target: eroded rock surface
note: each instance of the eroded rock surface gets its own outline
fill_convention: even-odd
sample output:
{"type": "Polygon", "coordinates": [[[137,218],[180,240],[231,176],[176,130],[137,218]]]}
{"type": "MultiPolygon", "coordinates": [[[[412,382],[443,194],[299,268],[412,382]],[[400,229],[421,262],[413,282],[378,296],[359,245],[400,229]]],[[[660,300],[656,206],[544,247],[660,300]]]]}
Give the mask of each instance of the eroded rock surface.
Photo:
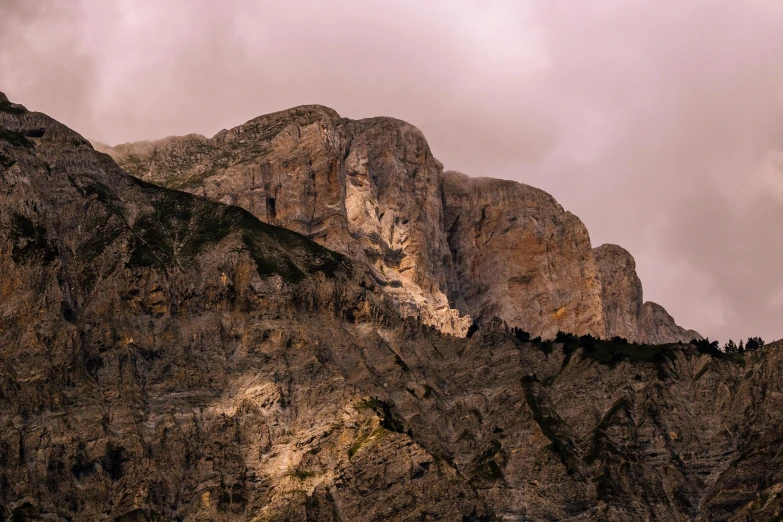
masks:
{"type": "Polygon", "coordinates": [[[486,178],[472,178],[456,172],[446,172],[443,183],[445,225],[466,313],[480,319],[502,318],[510,325],[524,328],[533,335],[550,339],[559,331],[604,336],[605,322],[601,301],[601,287],[587,230],[578,218],[565,210],[548,193],[516,182],[486,178]]]}
{"type": "Polygon", "coordinates": [[[702,336],[694,330],[689,330],[677,325],[673,317],[661,306],[653,302],[645,302],[643,306],[640,324],[641,331],[640,342],[651,344],[667,343],[674,342],[688,342],[694,339],[702,339],[702,336]]]}
{"type": "Polygon", "coordinates": [[[30,113],[0,96],[0,507],[1,520],[370,521],[450,520],[457,521],[524,520],[774,520],[783,514],[783,343],[777,342],[753,353],[713,358],[688,345],[571,348],[555,343],[521,343],[501,320],[488,320],[469,338],[452,337],[397,313],[396,305],[365,269],[295,233],[263,223],[241,209],[141,182],[123,173],[107,155],[96,153],[82,137],[40,113],[30,113]]]}
{"type": "Polygon", "coordinates": [[[606,332],[602,337],[608,339],[618,336],[633,342],[652,344],[659,344],[683,342],[689,342],[694,339],[702,339],[701,335],[694,330],[687,330],[677,325],[672,316],[661,306],[652,302],[643,302],[642,284],[636,273],[635,261],[629,252],[616,245],[606,244],[594,249],[594,253],[601,281],[601,299],[606,320],[606,332]]]}
{"type": "Polygon", "coordinates": [[[629,252],[616,245],[606,244],[594,249],[594,253],[601,282],[601,297],[606,323],[606,334],[601,336],[607,338],[618,336],[633,342],[640,340],[640,319],[642,315],[643,297],[642,284],[637,274],[635,261],[629,252]]]}

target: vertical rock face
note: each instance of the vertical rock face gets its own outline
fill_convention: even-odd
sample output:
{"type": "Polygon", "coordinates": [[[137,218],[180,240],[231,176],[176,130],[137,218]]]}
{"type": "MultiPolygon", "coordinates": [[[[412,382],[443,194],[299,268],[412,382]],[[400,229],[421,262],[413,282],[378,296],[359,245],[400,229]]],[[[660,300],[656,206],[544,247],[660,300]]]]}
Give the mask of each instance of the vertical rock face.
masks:
{"type": "Polygon", "coordinates": [[[606,331],[604,337],[608,339],[618,335],[630,341],[648,344],[658,344],[684,342],[702,338],[700,334],[693,330],[687,330],[677,325],[671,315],[660,305],[650,302],[643,303],[642,284],[636,272],[635,261],[629,252],[617,245],[605,244],[593,250],[600,277],[601,285],[601,299],[606,320],[606,331]]]}
{"type": "Polygon", "coordinates": [[[603,336],[605,329],[604,314],[601,302],[601,288],[587,230],[577,217],[566,211],[548,194],[540,190],[514,182],[487,178],[472,178],[456,172],[444,173],[443,190],[445,225],[466,312],[477,318],[488,320],[495,316],[544,338],[553,338],[558,331],[603,336]]]}
{"type": "Polygon", "coordinates": [[[649,314],[650,336],[642,331],[641,287],[631,255],[618,247],[602,247],[592,252],[588,233],[581,221],[544,192],[515,182],[469,177],[451,171],[445,174],[418,128],[390,117],[352,121],[323,106],[309,105],[263,116],[209,138],[193,135],[109,147],[96,144],[97,148],[110,154],[127,172],[148,181],[244,208],[263,221],[288,228],[349,257],[367,269],[401,314],[416,317],[446,333],[464,335],[472,320],[483,322],[496,316],[535,335],[550,339],[559,331],[603,337],[618,335],[631,340],[653,339],[676,340],[675,327],[661,313],[649,314]]]}
{"type": "Polygon", "coordinates": [[[445,332],[463,334],[471,321],[449,306],[446,284],[452,273],[449,250],[443,233],[440,189],[442,166],[433,156],[421,132],[410,124],[387,117],[355,121],[341,119],[333,110],[319,106],[304,106],[254,119],[239,127],[222,131],[210,139],[196,135],[104,148],[129,172],[146,180],[245,208],[261,220],[294,230],[367,266],[378,283],[396,302],[401,313],[418,317],[445,332]]]}
{"type": "Polygon", "coordinates": [[[350,140],[346,149],[345,168],[346,177],[345,204],[350,236],[365,238],[364,253],[382,285],[398,287],[413,298],[413,310],[423,311],[428,323],[440,326],[442,330],[464,333],[470,318],[459,318],[457,312],[449,308],[447,281],[453,270],[449,250],[443,230],[443,213],[440,191],[442,165],[434,159],[426,141],[418,129],[401,121],[386,118],[346,122],[345,131],[350,140]]]}
{"type": "Polygon", "coordinates": [[[606,323],[606,338],[618,336],[633,342],[640,340],[640,333],[639,322],[641,317],[643,301],[642,284],[636,273],[635,261],[628,251],[616,245],[606,244],[594,249],[594,254],[600,277],[601,285],[601,297],[606,323]]]}
{"type": "Polygon", "coordinates": [[[661,306],[653,302],[646,302],[643,306],[640,324],[641,328],[639,341],[648,344],[657,344],[679,342],[688,342],[694,339],[701,339],[702,337],[699,333],[694,330],[688,330],[678,325],[670,314],[661,306]]]}

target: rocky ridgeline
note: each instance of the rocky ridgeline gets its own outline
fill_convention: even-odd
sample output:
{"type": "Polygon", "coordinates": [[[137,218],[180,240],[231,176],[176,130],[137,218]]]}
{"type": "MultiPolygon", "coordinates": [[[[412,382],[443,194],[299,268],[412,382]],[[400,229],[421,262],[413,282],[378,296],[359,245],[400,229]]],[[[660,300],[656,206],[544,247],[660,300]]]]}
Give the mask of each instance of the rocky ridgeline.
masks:
{"type": "MultiPolygon", "coordinates": [[[[358,238],[367,260],[335,253],[295,232],[260,221],[248,211],[142,181],[123,172],[108,155],[97,153],[81,136],[43,114],[31,112],[0,98],[0,521],[65,520],[301,521],[687,520],[776,520],[783,512],[783,346],[780,342],[743,354],[704,354],[689,344],[635,345],[607,342],[531,343],[501,319],[487,319],[467,337],[452,336],[398,313],[403,295],[394,294],[380,267],[394,265],[384,243],[361,223],[344,220],[341,187],[331,216],[316,201],[311,208],[333,223],[322,234],[358,238]]],[[[643,304],[630,257],[618,250],[592,255],[584,228],[545,194],[517,184],[446,174],[439,182],[447,235],[481,224],[469,240],[446,240],[455,270],[425,264],[427,277],[446,279],[441,294],[466,310],[522,316],[533,306],[521,290],[527,285],[550,307],[568,306],[559,319],[593,329],[608,321],[627,332],[649,322],[662,330],[666,317],[643,304]],[[503,268],[499,275],[518,286],[519,300],[500,295],[496,280],[470,279],[463,266],[489,266],[483,249],[509,250],[524,240],[532,253],[529,268],[503,268]],[[545,296],[540,264],[552,263],[538,236],[564,234],[558,248],[582,257],[587,267],[578,272],[573,263],[552,267],[553,284],[573,276],[572,298],[588,301],[579,305],[545,296]],[[636,296],[621,307],[607,307],[599,292],[636,296]],[[446,291],[464,283],[460,302],[446,291]],[[602,282],[606,274],[614,274],[611,289],[602,282]],[[497,294],[483,301],[480,289],[497,294]],[[531,223],[513,225],[515,215],[531,223]]],[[[277,216],[296,211],[283,202],[268,207],[266,194],[259,201],[277,216]]],[[[412,268],[399,275],[435,293],[412,268]]],[[[408,169],[406,162],[388,153],[383,164],[408,169]]],[[[391,178],[382,184],[399,193],[410,190],[391,178]]],[[[408,229],[411,239],[427,227],[419,224],[408,229]]],[[[413,147],[408,158],[425,157],[424,149],[413,147]]],[[[422,214],[429,196],[418,194],[422,214]]],[[[367,165],[382,160],[371,153],[367,165]]]]}
{"type": "Polygon", "coordinates": [[[120,145],[113,148],[97,144],[98,149],[111,154],[123,169],[141,179],[245,208],[263,221],[292,229],[368,267],[374,279],[395,302],[398,312],[420,319],[446,333],[464,335],[472,321],[483,323],[495,317],[547,339],[560,331],[610,338],[617,335],[638,342],[675,342],[701,338],[698,333],[680,328],[662,308],[652,303],[644,303],[632,256],[620,248],[608,244],[593,251],[587,229],[577,217],[563,209],[548,193],[522,184],[489,178],[473,178],[454,172],[444,172],[420,131],[409,124],[388,117],[355,121],[339,117],[335,111],[321,106],[304,106],[264,116],[210,138],[194,135],[120,145]]]}

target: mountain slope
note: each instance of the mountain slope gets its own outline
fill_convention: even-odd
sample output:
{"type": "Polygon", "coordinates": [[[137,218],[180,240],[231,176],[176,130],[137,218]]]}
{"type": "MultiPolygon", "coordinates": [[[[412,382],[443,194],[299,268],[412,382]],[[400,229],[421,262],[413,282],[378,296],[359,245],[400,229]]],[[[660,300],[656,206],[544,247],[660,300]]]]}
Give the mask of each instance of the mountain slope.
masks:
{"type": "Polygon", "coordinates": [[[42,114],[29,112],[0,96],[0,452],[0,520],[274,520],[356,521],[451,520],[773,520],[783,513],[783,342],[743,355],[711,357],[688,345],[636,346],[601,342],[588,346],[522,342],[500,319],[488,320],[468,338],[452,337],[397,313],[396,303],[364,268],[292,232],[261,223],[243,210],[143,183],[123,173],[108,156],[95,152],[79,135],[42,114]]]}

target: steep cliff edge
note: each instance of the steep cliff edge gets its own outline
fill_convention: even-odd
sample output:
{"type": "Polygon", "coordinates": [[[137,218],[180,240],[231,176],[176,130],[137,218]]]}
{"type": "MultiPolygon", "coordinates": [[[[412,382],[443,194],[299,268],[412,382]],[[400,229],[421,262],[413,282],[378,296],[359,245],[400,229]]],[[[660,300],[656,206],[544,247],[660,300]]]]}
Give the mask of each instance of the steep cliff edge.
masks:
{"type": "Polygon", "coordinates": [[[640,321],[642,316],[643,302],[642,284],[636,272],[635,261],[629,252],[616,245],[606,244],[593,249],[601,283],[601,299],[606,320],[606,339],[617,335],[633,342],[638,341],[644,336],[640,331],[640,321]]]}
{"type": "Polygon", "coordinates": [[[416,317],[446,333],[464,335],[470,323],[491,320],[495,316],[544,338],[553,338],[558,330],[610,338],[616,335],[634,340],[681,341],[683,330],[658,311],[642,314],[641,304],[627,282],[637,278],[632,266],[628,275],[598,248],[592,254],[589,235],[583,223],[544,192],[516,182],[474,178],[451,172],[446,173],[431,152],[423,135],[414,126],[388,117],[354,121],[342,118],[333,110],[319,106],[304,106],[264,116],[210,138],[194,135],[98,148],[112,155],[127,172],[148,181],[245,208],[261,220],[295,230],[369,268],[376,281],[403,315],[416,317]]]}
{"type": "Polygon", "coordinates": [[[495,316],[546,339],[554,338],[558,331],[579,333],[602,337],[605,331],[604,313],[601,304],[601,288],[587,230],[577,217],[566,211],[547,193],[519,183],[488,178],[472,178],[456,172],[446,172],[443,180],[444,222],[466,311],[479,320],[488,320],[495,316]]]}
{"type": "Polygon", "coordinates": [[[629,252],[617,245],[605,244],[593,250],[597,265],[601,284],[601,300],[606,320],[606,333],[603,337],[607,339],[618,336],[633,342],[653,344],[684,342],[702,338],[700,334],[693,330],[687,330],[677,325],[672,317],[660,305],[650,302],[643,302],[642,284],[637,274],[635,261],[629,252]]]}
{"type": "Polygon", "coordinates": [[[393,352],[378,334],[362,325],[401,324],[371,275],[353,266],[346,258],[288,230],[261,222],[243,209],[149,184],[124,173],[107,155],[96,153],[84,138],[43,114],[31,112],[0,97],[0,338],[0,520],[258,520],[337,520],[408,519],[427,509],[449,518],[487,515],[487,506],[452,468],[436,468],[432,455],[398,427],[389,404],[374,398],[386,391],[360,368],[365,357],[396,367],[393,352]],[[366,479],[374,482],[376,491],[366,492],[366,479]],[[389,505],[388,497],[405,499],[389,505]]]}
{"type": "Polygon", "coordinates": [[[639,341],[644,343],[655,344],[673,342],[688,342],[694,339],[702,339],[702,336],[694,330],[686,329],[676,324],[674,318],[661,306],[653,302],[644,302],[640,325],[641,334],[639,341]]]}
{"type": "Polygon", "coordinates": [[[783,514],[783,342],[743,355],[711,357],[688,345],[633,346],[602,343],[588,347],[522,342],[499,320],[488,320],[469,338],[457,338],[399,317],[375,278],[344,258],[295,233],[263,223],[241,209],[141,182],[123,173],[107,155],[96,153],[82,137],[42,114],[30,112],[0,98],[0,520],[227,521],[593,520],[773,520],[783,514]]]}

